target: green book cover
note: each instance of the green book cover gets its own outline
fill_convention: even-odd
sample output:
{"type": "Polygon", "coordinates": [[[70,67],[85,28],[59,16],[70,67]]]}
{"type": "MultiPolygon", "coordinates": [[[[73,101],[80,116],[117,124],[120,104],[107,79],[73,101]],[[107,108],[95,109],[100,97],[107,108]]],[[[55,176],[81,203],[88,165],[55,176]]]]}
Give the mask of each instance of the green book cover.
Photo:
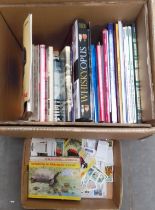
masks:
{"type": "Polygon", "coordinates": [[[136,100],[137,116],[137,122],[140,123],[141,123],[142,119],[141,106],[140,89],[139,73],[138,55],[137,42],[136,27],[135,23],[133,23],[132,26],[132,35],[133,51],[134,64],[135,80],[135,86],[136,92],[135,90],[136,96],[136,100]]]}

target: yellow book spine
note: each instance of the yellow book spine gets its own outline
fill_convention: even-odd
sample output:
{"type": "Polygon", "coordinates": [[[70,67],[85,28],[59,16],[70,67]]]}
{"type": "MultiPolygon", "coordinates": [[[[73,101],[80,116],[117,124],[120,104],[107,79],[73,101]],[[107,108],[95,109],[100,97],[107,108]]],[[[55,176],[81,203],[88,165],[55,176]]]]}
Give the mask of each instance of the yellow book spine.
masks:
{"type": "Polygon", "coordinates": [[[66,200],[77,200],[77,201],[82,199],[80,197],[66,196],[50,196],[42,194],[41,196],[41,194],[39,195],[29,194],[28,197],[31,198],[36,198],[40,199],[38,198],[43,199],[57,199],[61,200],[59,199],[66,200]]]}
{"type": "Polygon", "coordinates": [[[38,168],[43,167],[47,168],[45,167],[52,168],[64,168],[75,169],[79,169],[80,167],[80,163],[79,161],[77,162],[78,161],[74,162],[52,162],[48,161],[40,162],[34,161],[30,161],[29,164],[29,168],[38,168]]]}
{"type": "Polygon", "coordinates": [[[121,76],[120,61],[120,54],[119,39],[119,33],[118,28],[118,24],[117,22],[115,26],[116,36],[116,46],[117,52],[116,50],[117,57],[116,55],[117,59],[117,63],[116,61],[117,65],[117,70],[118,80],[117,82],[118,86],[118,90],[119,98],[118,96],[119,103],[119,107],[120,111],[119,109],[120,117],[120,123],[123,123],[123,114],[122,99],[122,89],[121,76]]]}

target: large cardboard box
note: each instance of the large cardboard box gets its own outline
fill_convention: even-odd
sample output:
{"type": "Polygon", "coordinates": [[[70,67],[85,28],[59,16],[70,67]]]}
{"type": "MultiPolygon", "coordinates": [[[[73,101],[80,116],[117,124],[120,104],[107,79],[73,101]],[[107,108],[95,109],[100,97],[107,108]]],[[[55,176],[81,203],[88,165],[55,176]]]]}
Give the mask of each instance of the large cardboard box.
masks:
{"type": "MultiPolygon", "coordinates": [[[[0,29],[1,33],[0,40],[0,98],[0,135],[16,136],[29,138],[34,137],[72,138],[97,138],[95,139],[109,138],[118,140],[121,139],[140,139],[151,135],[155,133],[155,104],[154,100],[155,94],[155,34],[155,21],[154,16],[155,4],[155,0],[102,0],[86,1],[78,0],[44,0],[22,0],[0,0],[0,29]],[[62,48],[71,27],[72,22],[76,18],[83,18],[88,21],[91,21],[92,25],[103,25],[109,22],[113,22],[120,19],[126,22],[130,22],[135,21],[137,25],[138,42],[139,64],[141,91],[141,95],[143,115],[143,124],[130,125],[128,124],[110,124],[78,123],[45,123],[25,122],[21,120],[23,109],[22,91],[23,69],[22,57],[23,51],[22,41],[23,37],[23,23],[29,13],[33,13],[33,44],[42,43],[52,45],[58,49],[62,48]]],[[[25,144],[24,149],[22,175],[22,187],[21,192],[22,200],[22,204],[25,208],[42,209],[65,209],[72,210],[81,209],[85,210],[96,209],[119,209],[121,204],[122,190],[121,162],[119,141],[114,142],[114,178],[112,198],[107,199],[95,200],[85,199],[78,203],[71,201],[50,201],[27,199],[27,166],[29,154],[29,145],[25,144]]]]}
{"type": "Polygon", "coordinates": [[[114,182],[112,183],[108,183],[107,190],[107,198],[103,199],[81,199],[81,201],[70,201],[56,200],[40,199],[36,199],[28,198],[28,164],[30,156],[30,148],[31,140],[26,139],[24,143],[23,158],[22,166],[21,187],[21,202],[23,207],[27,209],[53,209],[58,210],[56,209],[73,210],[92,210],[109,209],[113,210],[118,209],[120,208],[122,200],[122,177],[121,156],[120,145],[119,141],[114,141],[113,147],[114,163],[114,182]]]}
{"type": "Polygon", "coordinates": [[[154,0],[134,0],[130,1],[126,0],[119,0],[87,1],[78,1],[74,0],[66,1],[62,0],[60,1],[48,0],[44,1],[40,0],[23,1],[15,0],[2,0],[0,3],[0,26],[1,32],[0,41],[1,45],[0,56],[0,96],[2,100],[0,102],[0,135],[16,136],[23,137],[47,137],[51,136],[56,137],[100,138],[101,136],[105,138],[124,139],[140,139],[152,135],[155,131],[154,127],[155,115],[155,109],[154,97],[155,93],[154,86],[155,79],[154,74],[154,65],[155,55],[153,46],[155,45],[153,18],[154,0]],[[23,34],[23,23],[29,13],[33,14],[33,44],[42,43],[52,45],[58,49],[62,48],[67,37],[72,23],[75,18],[83,18],[88,21],[91,21],[92,25],[103,25],[109,22],[116,21],[120,19],[126,22],[130,22],[135,21],[137,25],[138,41],[139,64],[141,91],[142,110],[143,124],[132,125],[126,124],[111,124],[77,123],[34,123],[21,121],[23,110],[22,90],[23,70],[22,56],[23,50],[22,44],[23,34]]]}

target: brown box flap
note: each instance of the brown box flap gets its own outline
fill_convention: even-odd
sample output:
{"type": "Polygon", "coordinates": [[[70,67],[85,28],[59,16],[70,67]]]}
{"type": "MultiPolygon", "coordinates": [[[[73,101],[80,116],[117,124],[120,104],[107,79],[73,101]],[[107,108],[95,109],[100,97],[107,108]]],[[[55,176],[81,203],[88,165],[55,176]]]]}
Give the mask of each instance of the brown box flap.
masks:
{"type": "Polygon", "coordinates": [[[8,124],[10,123],[2,124],[0,126],[0,135],[7,136],[22,137],[26,138],[39,137],[66,138],[88,138],[93,139],[91,138],[98,139],[114,139],[118,140],[129,139],[133,140],[134,139],[141,139],[149,136],[152,135],[152,131],[150,126],[149,125],[145,127],[144,126],[144,125],[138,127],[138,125],[134,125],[128,126],[123,125],[118,127],[117,125],[113,124],[105,125],[107,124],[101,125],[99,124],[97,125],[87,123],[55,123],[51,124],[49,123],[45,124],[39,123],[25,123],[27,122],[19,124],[17,123],[8,124]]]}
{"type": "MultiPolygon", "coordinates": [[[[77,0],[21,0],[23,1],[19,0],[1,0],[0,4],[1,3],[2,4],[27,4],[42,3],[53,3],[68,2],[91,2],[88,0],[79,0],[81,1],[77,0]]],[[[102,2],[114,3],[127,2],[131,2],[129,3],[136,2],[145,2],[148,0],[103,0],[102,2]]],[[[93,1],[96,2],[101,2],[101,0],[95,0],[97,1],[93,1]]]]}
{"type": "MultiPolygon", "coordinates": [[[[150,40],[150,45],[151,47],[150,46],[151,58],[151,66],[152,70],[153,82],[155,84],[155,4],[155,0],[150,0],[148,1],[149,15],[149,24],[150,40]]],[[[154,88],[154,94],[155,92],[155,85],[152,87],[154,88]]]]}

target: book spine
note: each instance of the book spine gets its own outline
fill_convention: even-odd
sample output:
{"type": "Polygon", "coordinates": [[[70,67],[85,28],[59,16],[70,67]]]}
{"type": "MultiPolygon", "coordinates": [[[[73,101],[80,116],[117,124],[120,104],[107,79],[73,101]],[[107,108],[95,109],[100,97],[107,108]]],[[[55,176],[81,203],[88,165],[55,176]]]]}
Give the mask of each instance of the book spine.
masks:
{"type": "Polygon", "coordinates": [[[118,109],[119,111],[118,110],[119,122],[122,123],[123,123],[123,113],[122,102],[123,104],[122,99],[122,85],[121,76],[120,61],[120,54],[119,39],[118,24],[117,22],[115,25],[115,33],[116,49],[116,71],[117,69],[116,74],[117,80],[116,78],[117,88],[117,103],[118,109]]]}
{"type": "Polygon", "coordinates": [[[53,103],[54,99],[53,92],[53,47],[48,47],[47,52],[47,65],[48,83],[47,87],[48,89],[48,96],[47,100],[48,110],[47,115],[48,115],[47,117],[48,121],[53,121],[53,111],[54,107],[53,103]]]}
{"type": "Polygon", "coordinates": [[[96,48],[97,54],[97,63],[98,79],[98,90],[99,106],[99,120],[100,122],[104,122],[105,121],[104,112],[104,96],[103,91],[104,87],[103,80],[104,79],[103,72],[104,72],[103,69],[104,68],[103,63],[103,48],[99,43],[96,48]]]}
{"type": "Polygon", "coordinates": [[[66,94],[66,121],[71,121],[71,117],[72,105],[72,78],[71,74],[72,75],[71,61],[70,57],[71,59],[71,51],[69,46],[67,46],[66,49],[66,58],[65,73],[65,78],[66,94]]]}
{"type": "Polygon", "coordinates": [[[121,21],[118,21],[118,26],[119,36],[119,40],[120,56],[120,67],[121,73],[122,89],[122,102],[123,118],[123,123],[127,123],[128,122],[127,115],[126,99],[126,83],[125,79],[126,81],[125,75],[124,60],[124,43],[123,45],[124,33],[122,23],[121,21]]]}
{"type": "Polygon", "coordinates": [[[39,89],[38,82],[39,84],[38,71],[39,71],[38,68],[38,46],[35,46],[33,45],[33,71],[32,70],[33,76],[32,75],[33,90],[32,88],[33,94],[34,108],[32,116],[31,115],[30,120],[35,121],[39,121],[39,116],[38,101],[39,93],[39,89]]]}
{"type": "Polygon", "coordinates": [[[110,83],[108,63],[108,30],[106,29],[105,28],[102,32],[102,36],[103,48],[103,52],[104,74],[104,90],[105,106],[105,121],[106,123],[110,123],[110,92],[109,87],[110,89],[109,85],[110,87],[109,83],[110,83]]]}
{"type": "MultiPolygon", "coordinates": [[[[53,63],[54,79],[53,83],[54,85],[54,121],[62,121],[64,120],[63,116],[64,118],[62,111],[62,105],[63,107],[62,100],[62,94],[63,96],[62,89],[62,71],[60,62],[59,57],[59,55],[56,55],[55,51],[54,53],[54,58],[53,63]]],[[[64,77],[64,74],[63,75],[64,77]]]]}
{"type": "Polygon", "coordinates": [[[134,65],[135,81],[135,91],[136,101],[137,117],[137,122],[140,123],[141,123],[142,119],[141,109],[141,105],[140,90],[139,72],[138,57],[137,42],[136,29],[136,25],[134,24],[132,24],[132,36],[133,52],[133,57],[134,65]]]}
{"type": "Polygon", "coordinates": [[[46,58],[45,53],[46,55],[45,46],[46,45],[40,45],[40,121],[45,121],[46,117],[45,116],[45,96],[46,98],[45,93],[45,86],[46,80],[45,82],[46,78],[46,63],[45,65],[46,61],[45,63],[46,58]]]}
{"type": "Polygon", "coordinates": [[[92,48],[91,43],[91,34],[90,23],[89,21],[88,34],[88,50],[89,66],[89,84],[90,88],[89,86],[90,90],[90,120],[94,122],[95,122],[95,112],[94,107],[95,109],[94,104],[94,94],[92,89],[93,89],[92,74],[92,59],[91,59],[92,57],[91,46],[92,48]]]}
{"type": "Polygon", "coordinates": [[[99,119],[98,118],[98,92],[97,83],[98,79],[97,72],[96,57],[96,49],[94,45],[91,45],[91,60],[92,72],[91,76],[92,86],[92,108],[93,112],[92,114],[92,118],[95,123],[98,123],[99,119]]]}
{"type": "Polygon", "coordinates": [[[75,37],[75,43],[73,43],[74,47],[78,47],[78,55],[77,52],[77,48],[75,54],[74,69],[74,76],[75,74],[74,83],[74,92],[75,96],[74,97],[75,101],[74,102],[74,106],[76,106],[75,111],[78,113],[75,113],[75,120],[82,120],[89,121],[90,119],[90,95],[89,76],[89,61],[88,42],[88,30],[87,25],[85,22],[76,20],[74,24],[74,30],[75,36],[73,33],[73,37],[75,37]],[[79,96],[77,95],[79,92],[79,96]],[[78,104],[80,104],[79,108],[78,104]]]}
{"type": "Polygon", "coordinates": [[[132,95],[131,88],[131,83],[130,79],[131,81],[130,65],[129,49],[128,35],[128,31],[126,25],[124,28],[123,26],[124,34],[124,50],[125,48],[124,55],[124,63],[126,71],[126,93],[128,97],[127,98],[127,111],[128,119],[128,123],[132,123],[132,118],[131,105],[132,107],[131,100],[131,93],[132,95]]]}
{"type": "Polygon", "coordinates": [[[37,100],[38,108],[38,121],[40,121],[40,48],[38,44],[37,46],[37,51],[36,49],[37,53],[37,56],[36,54],[37,60],[37,70],[38,74],[37,72],[38,84],[37,88],[38,90],[38,102],[37,100]]]}
{"type": "Polygon", "coordinates": [[[129,49],[130,63],[130,67],[131,81],[130,79],[131,87],[131,99],[132,103],[131,105],[132,119],[132,123],[136,123],[137,121],[136,103],[135,92],[135,76],[133,56],[133,52],[132,37],[132,31],[131,26],[128,26],[128,33],[129,45],[129,49]]]}
{"type": "Polygon", "coordinates": [[[110,99],[111,103],[111,119],[112,123],[116,123],[118,122],[117,115],[117,108],[116,91],[116,76],[115,61],[115,57],[114,53],[115,55],[114,48],[114,25],[112,24],[108,24],[108,31],[109,37],[108,35],[109,47],[109,66],[110,82],[110,89],[111,93],[110,91],[111,101],[110,99]]]}

